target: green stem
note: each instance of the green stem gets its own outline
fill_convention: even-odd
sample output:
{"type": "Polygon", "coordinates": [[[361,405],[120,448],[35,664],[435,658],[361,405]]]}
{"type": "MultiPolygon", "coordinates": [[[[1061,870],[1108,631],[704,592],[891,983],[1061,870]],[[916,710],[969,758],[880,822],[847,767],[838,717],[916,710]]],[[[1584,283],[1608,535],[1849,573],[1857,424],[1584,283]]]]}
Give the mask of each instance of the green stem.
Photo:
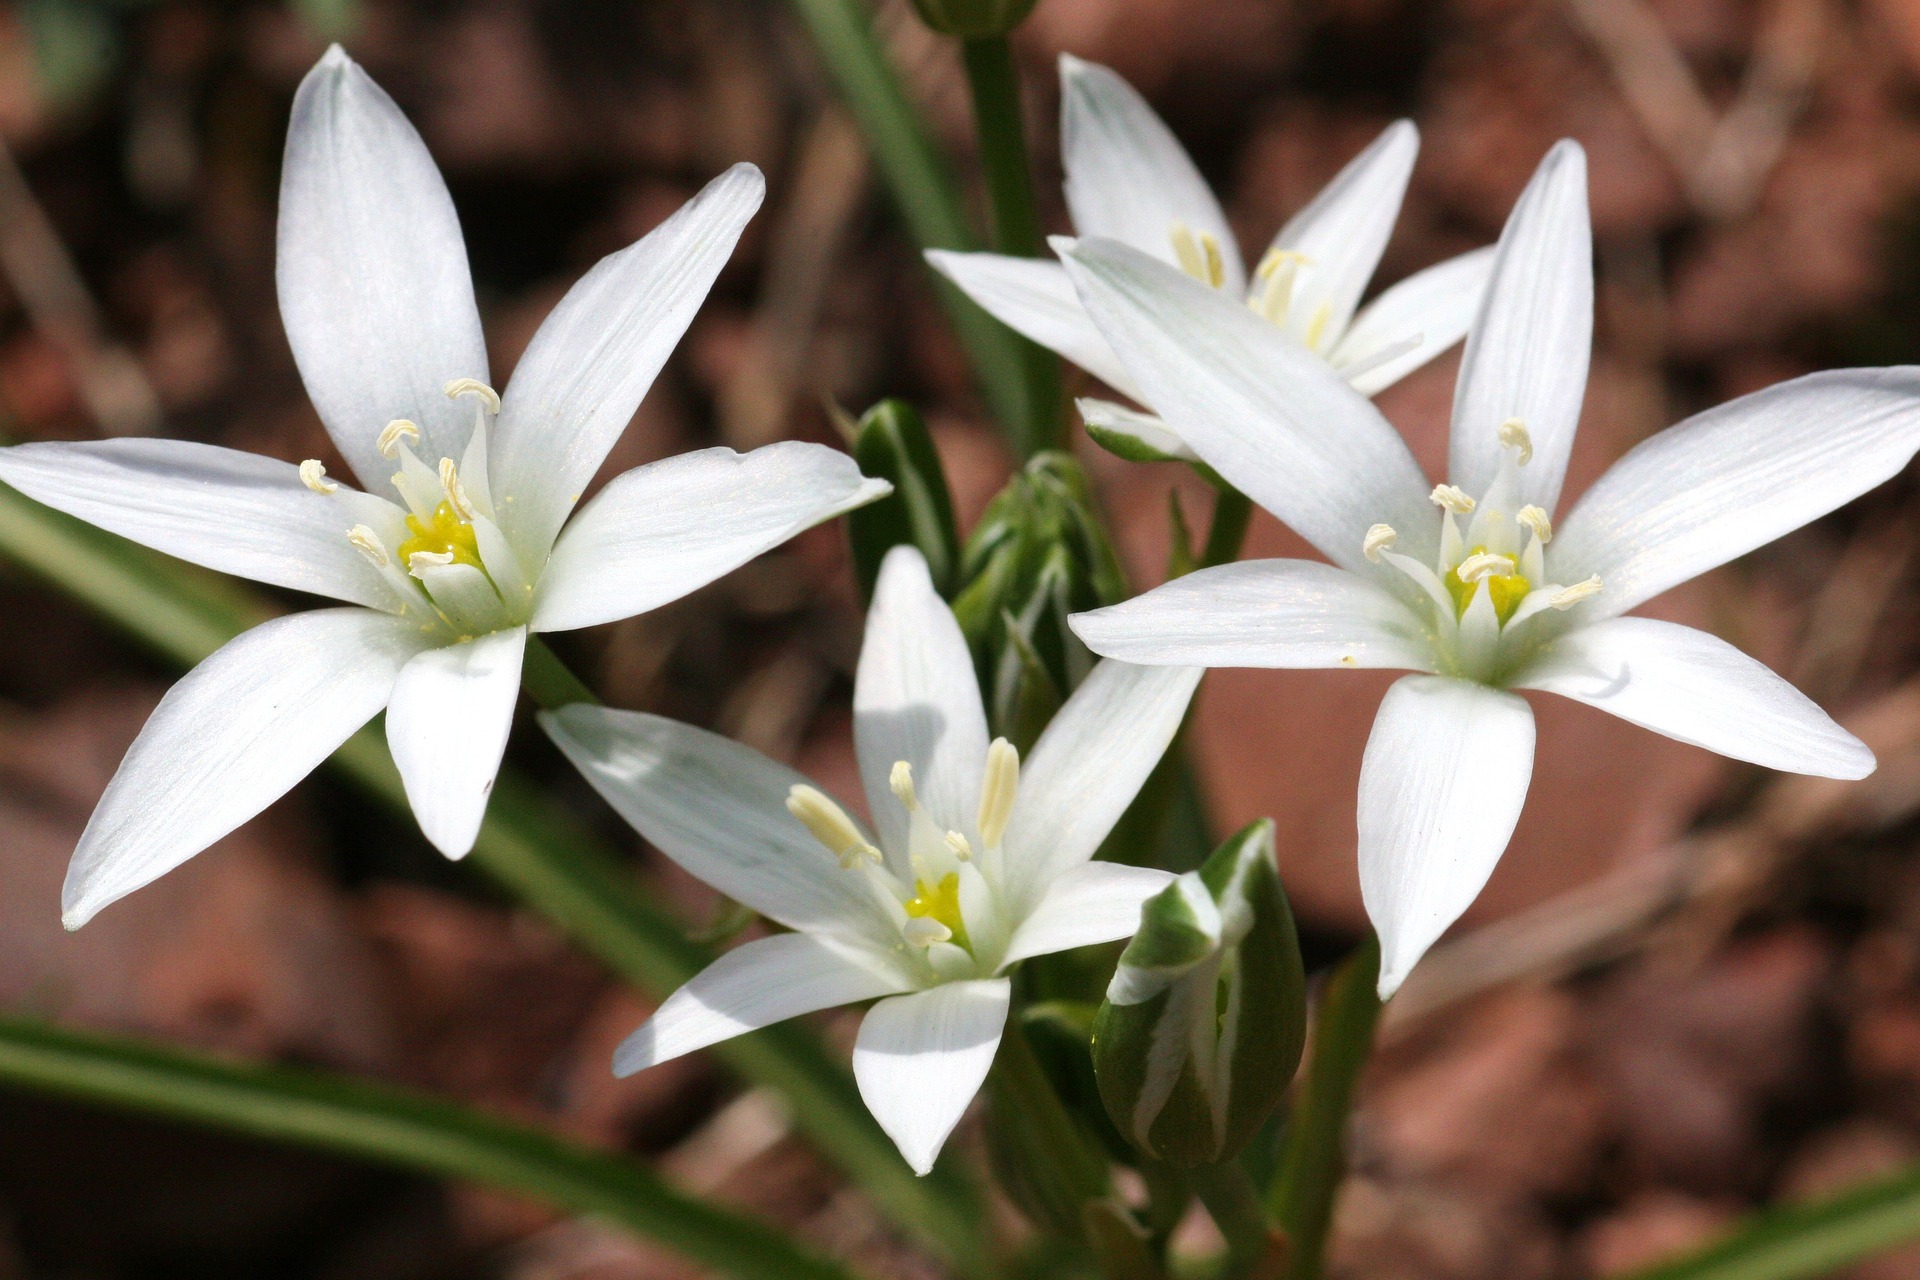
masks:
{"type": "Polygon", "coordinates": [[[1685,1257],[1634,1273],[1622,1280],[1813,1280],[1920,1237],[1920,1165],[1914,1165],[1889,1178],[1873,1181],[1817,1203],[1782,1207],[1750,1220],[1727,1238],[1685,1257]]]}
{"type": "MultiPolygon", "coordinates": [[[[862,129],[874,161],[915,242],[923,249],[973,250],[980,247],[966,219],[959,194],[924,125],[876,38],[864,0],[792,0],[846,105],[862,129]]],[[[1021,443],[1044,438],[1044,420],[1034,419],[1024,340],[992,318],[942,276],[932,272],[938,296],[966,350],[987,403],[1021,443]]]]}
{"type": "MultiPolygon", "coordinates": [[[[973,37],[962,41],[963,61],[971,90],[977,139],[992,216],[995,247],[1003,254],[1026,257],[1042,257],[1043,242],[1033,189],[1017,70],[1007,36],[973,37]]],[[[1058,360],[1051,352],[1021,337],[1024,373],[1029,401],[1028,431],[1016,442],[1025,456],[1061,446],[1063,424],[1058,360]]]]}
{"type": "Polygon", "coordinates": [[[682,1194],[638,1163],[569,1143],[549,1133],[411,1091],[310,1071],[224,1061],[213,1057],[8,1018],[0,1019],[0,1080],[91,1102],[218,1126],[257,1137],[295,1142],[521,1192],[571,1212],[595,1216],[665,1244],[705,1267],[747,1280],[848,1280],[848,1272],[794,1245],[774,1229],[682,1194]]]}
{"type": "MultiPolygon", "coordinates": [[[[567,813],[509,770],[502,770],[470,860],[625,980],[660,997],[698,973],[712,955],[691,943],[672,918],[637,895],[629,868],[567,813]]],[[[34,502],[0,485],[0,553],[30,569],[155,651],[183,665],[195,664],[240,632],[277,612],[230,581],[169,559],[34,502]]],[[[972,1275],[992,1275],[970,1190],[952,1171],[917,1180],[864,1108],[848,1073],[801,1026],[785,1024],[714,1046],[713,1052],[740,1074],[783,1095],[798,1126],[889,1214],[972,1275]]],[[[379,730],[370,726],[343,743],[331,762],[357,784],[402,814],[409,812],[403,788],[379,730]]],[[[554,687],[579,686],[570,673],[554,687]]]]}
{"type": "Polygon", "coordinates": [[[1217,489],[1212,520],[1199,568],[1215,567],[1234,562],[1240,554],[1251,519],[1252,507],[1250,499],[1235,488],[1224,486],[1217,489]]]}
{"type": "Polygon", "coordinates": [[[523,691],[542,709],[551,711],[575,703],[600,704],[601,700],[580,678],[565,665],[541,636],[530,634],[527,641],[521,680],[523,691]]]}
{"type": "Polygon", "coordinates": [[[1033,1050],[1017,1006],[1009,1016],[988,1082],[993,1140],[999,1148],[1001,1171],[1022,1184],[1013,1198],[1041,1220],[1035,1224],[1072,1240],[1085,1237],[1084,1206],[1111,1193],[1106,1162],[1095,1150],[1047,1078],[1033,1050]]]}
{"type": "Polygon", "coordinates": [[[1327,979],[1314,1025],[1309,1073],[1288,1125],[1278,1167],[1268,1195],[1269,1212],[1289,1238],[1292,1254],[1287,1280],[1319,1280],[1328,1227],[1345,1165],[1345,1131],[1358,1078],[1368,1059],[1381,1004],[1377,992],[1380,952],[1377,938],[1371,937],[1327,979]]]}
{"type": "Polygon", "coordinates": [[[1193,1186],[1228,1245],[1228,1261],[1220,1280],[1248,1276],[1275,1251],[1275,1235],[1256,1191],[1244,1167],[1235,1160],[1224,1163],[1196,1168],[1188,1172],[1193,1186]]]}

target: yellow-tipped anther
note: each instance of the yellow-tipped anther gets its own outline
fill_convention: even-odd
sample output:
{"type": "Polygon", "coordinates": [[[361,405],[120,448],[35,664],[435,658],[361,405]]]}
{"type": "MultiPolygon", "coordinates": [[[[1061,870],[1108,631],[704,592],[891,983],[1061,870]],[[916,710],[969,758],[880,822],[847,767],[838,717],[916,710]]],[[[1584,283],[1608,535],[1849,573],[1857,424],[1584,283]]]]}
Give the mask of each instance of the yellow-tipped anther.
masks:
{"type": "Polygon", "coordinates": [[[401,442],[417,443],[422,438],[418,426],[410,420],[397,419],[388,423],[377,438],[376,446],[381,455],[390,459],[398,456],[398,449],[401,442]]]}
{"type": "Polygon", "coordinates": [[[1499,426],[1498,436],[1502,444],[1517,451],[1517,463],[1523,467],[1530,462],[1533,455],[1533,447],[1530,435],[1521,419],[1509,418],[1499,426]]]}
{"type": "Polygon", "coordinates": [[[876,862],[881,860],[880,851],[870,844],[851,819],[834,801],[815,788],[804,784],[796,784],[790,790],[786,803],[789,812],[805,826],[813,837],[834,855],[843,869],[852,869],[863,856],[876,862]]]}
{"type": "Polygon", "coordinates": [[[949,849],[960,862],[972,861],[973,851],[971,844],[963,834],[957,831],[948,831],[945,836],[945,843],[949,849]]]}
{"type": "Polygon", "coordinates": [[[1495,553],[1480,552],[1469,556],[1457,565],[1456,572],[1462,583],[1473,584],[1489,578],[1510,576],[1515,573],[1516,565],[1510,557],[1495,553]]]}
{"type": "Polygon", "coordinates": [[[1455,515],[1468,515],[1475,509],[1475,501],[1463,490],[1451,484],[1441,484],[1434,487],[1430,495],[1430,501],[1455,515]]]}
{"type": "Polygon", "coordinates": [[[989,747],[984,772],[977,826],[982,838],[989,847],[1000,845],[1012,812],[1018,789],[1020,764],[1018,751],[1004,738],[996,738],[989,747]]]}
{"type": "Polygon", "coordinates": [[[890,772],[889,783],[891,790],[903,807],[911,813],[917,806],[917,801],[911,765],[907,760],[895,761],[890,772]]]}
{"type": "Polygon", "coordinates": [[[439,464],[439,478],[449,505],[458,518],[464,523],[471,524],[475,516],[475,510],[458,476],[456,465],[452,459],[442,458],[439,464]]]}
{"type": "Polygon", "coordinates": [[[489,413],[497,415],[501,408],[500,397],[491,387],[474,378],[460,378],[449,381],[444,388],[445,393],[451,400],[470,395],[480,398],[489,413]]]}
{"type": "Polygon", "coordinates": [[[1599,575],[1594,575],[1583,581],[1566,587],[1550,599],[1549,603],[1552,608],[1563,611],[1599,594],[1603,588],[1599,575]]]}
{"type": "Polygon", "coordinates": [[[1552,527],[1547,513],[1539,506],[1530,504],[1521,508],[1515,517],[1517,522],[1530,530],[1541,545],[1547,544],[1552,539],[1552,527]]]}
{"type": "Polygon", "coordinates": [[[1363,543],[1363,554],[1368,561],[1377,564],[1381,562],[1383,552],[1392,548],[1397,540],[1397,533],[1390,525],[1383,523],[1376,523],[1367,530],[1363,543]]]}
{"type": "Polygon", "coordinates": [[[1214,288],[1220,288],[1224,282],[1224,259],[1218,239],[1209,232],[1196,232],[1183,222],[1175,221],[1169,231],[1177,261],[1181,269],[1191,277],[1214,288]]]}
{"type": "Polygon", "coordinates": [[[376,534],[368,525],[360,524],[352,527],[347,533],[348,542],[377,568],[385,568],[389,563],[388,553],[376,534]]]}
{"type": "Polygon", "coordinates": [[[326,479],[326,470],[324,465],[319,459],[309,459],[300,463],[298,470],[303,485],[312,491],[324,495],[333,493],[340,489],[338,483],[326,479]]]}

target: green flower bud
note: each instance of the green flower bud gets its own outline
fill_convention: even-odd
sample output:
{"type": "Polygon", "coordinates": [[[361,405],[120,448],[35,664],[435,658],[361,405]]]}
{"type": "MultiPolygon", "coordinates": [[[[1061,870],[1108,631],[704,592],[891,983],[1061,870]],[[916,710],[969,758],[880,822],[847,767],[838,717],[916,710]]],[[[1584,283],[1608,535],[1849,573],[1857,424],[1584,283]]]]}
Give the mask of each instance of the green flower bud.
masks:
{"type": "Polygon", "coordinates": [[[929,27],[944,34],[964,38],[980,38],[1006,35],[1019,26],[1031,12],[1037,0],[913,0],[914,9],[929,27]]]}
{"type": "Polygon", "coordinates": [[[870,597],[883,559],[893,545],[913,545],[923,553],[936,589],[946,596],[955,591],[959,569],[959,539],[944,469],[921,416],[906,402],[891,398],[875,405],[855,424],[847,422],[854,457],[865,475],[892,482],[893,494],[848,513],[848,531],[863,597],[870,597]]]}
{"type": "Polygon", "coordinates": [[[1123,954],[1094,1024],[1093,1060],[1102,1100],[1119,1131],[1143,1151],[1180,1168],[1230,1160],[1252,1139],[1287,1089],[1300,1059],[1305,1033],[1305,979],[1294,924],[1276,867],[1272,821],[1264,820],[1249,825],[1224,843],[1199,870],[1182,875],[1143,907],[1141,926],[1123,954]]]}

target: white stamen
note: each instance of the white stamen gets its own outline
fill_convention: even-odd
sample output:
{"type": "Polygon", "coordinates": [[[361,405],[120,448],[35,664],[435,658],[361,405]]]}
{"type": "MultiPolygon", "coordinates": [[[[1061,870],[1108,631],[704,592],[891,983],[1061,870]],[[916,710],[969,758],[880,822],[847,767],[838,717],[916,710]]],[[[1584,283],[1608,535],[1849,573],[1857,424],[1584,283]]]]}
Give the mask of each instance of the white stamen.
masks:
{"type": "Polygon", "coordinates": [[[1338,367],[1337,371],[1342,378],[1350,382],[1420,348],[1424,342],[1424,333],[1419,333],[1382,348],[1372,354],[1338,367]]]}
{"type": "Polygon", "coordinates": [[[1472,584],[1494,576],[1507,576],[1515,573],[1516,563],[1508,556],[1483,552],[1466,558],[1456,568],[1456,573],[1462,582],[1472,584]]]}
{"type": "Polygon", "coordinates": [[[1518,454],[1517,461],[1519,465],[1524,466],[1530,462],[1533,455],[1533,447],[1530,435],[1522,421],[1517,418],[1510,418],[1501,424],[1498,433],[1500,441],[1504,446],[1515,449],[1518,454]]]}
{"type": "Polygon", "coordinates": [[[363,523],[352,527],[347,533],[347,538],[351,545],[376,567],[385,568],[389,563],[388,553],[376,534],[370,527],[363,523]]]}
{"type": "Polygon", "coordinates": [[[910,762],[903,760],[895,762],[890,772],[889,783],[891,790],[903,807],[911,814],[917,807],[915,787],[910,762]]]}
{"type": "Polygon", "coordinates": [[[948,831],[945,836],[945,843],[949,849],[960,862],[968,862],[972,860],[973,851],[970,843],[964,835],[957,831],[948,831]]]}
{"type": "Polygon", "coordinates": [[[410,443],[418,443],[421,438],[420,430],[411,420],[397,419],[388,423],[377,438],[376,446],[381,455],[390,459],[397,457],[399,444],[403,439],[410,443]]]}
{"type": "Polygon", "coordinates": [[[458,477],[456,465],[451,458],[441,458],[439,466],[439,479],[449,504],[460,519],[469,524],[474,522],[475,510],[458,477]]]}
{"type": "Polygon", "coordinates": [[[1381,563],[1383,551],[1391,549],[1397,541],[1397,533],[1390,525],[1383,523],[1376,523],[1367,530],[1363,543],[1363,554],[1368,561],[1376,564],[1381,563]]]}
{"type": "Polygon", "coordinates": [[[451,400],[470,395],[479,397],[490,413],[496,415],[500,412],[501,404],[500,397],[491,387],[476,379],[468,377],[451,380],[444,387],[445,393],[451,400]]]}
{"type": "Polygon", "coordinates": [[[1310,261],[1306,255],[1293,250],[1270,249],[1262,259],[1255,273],[1257,287],[1249,303],[1256,312],[1273,324],[1284,324],[1291,306],[1293,289],[1300,272],[1310,261]]]}
{"type": "Polygon", "coordinates": [[[881,852],[869,843],[845,812],[834,801],[818,790],[805,784],[796,784],[790,790],[786,803],[789,812],[804,825],[812,836],[836,857],[842,869],[852,870],[864,856],[874,862],[881,862],[881,852]]]}
{"type": "Polygon", "coordinates": [[[1559,611],[1564,611],[1600,593],[1603,588],[1599,575],[1594,575],[1585,580],[1567,587],[1554,596],[1549,602],[1551,607],[1559,611]]]}
{"type": "Polygon", "coordinates": [[[989,747],[984,772],[977,825],[980,834],[988,847],[999,846],[1011,815],[1018,789],[1020,760],[1017,750],[1005,738],[996,738],[989,747]]]}
{"type": "Polygon", "coordinates": [[[1552,531],[1550,520],[1546,512],[1539,506],[1530,504],[1521,508],[1515,518],[1517,522],[1531,530],[1539,543],[1544,545],[1551,541],[1552,531]]]}
{"type": "Polygon", "coordinates": [[[949,941],[953,936],[952,930],[937,920],[927,917],[912,917],[902,927],[902,934],[906,942],[914,946],[924,948],[949,941]]]}
{"type": "Polygon", "coordinates": [[[1475,501],[1464,490],[1449,484],[1439,484],[1430,493],[1430,501],[1456,515],[1468,515],[1475,509],[1475,501]]]}
{"type": "Polygon", "coordinates": [[[1183,222],[1175,220],[1170,229],[1170,235],[1178,264],[1183,271],[1191,277],[1214,288],[1220,288],[1224,281],[1224,261],[1218,239],[1208,232],[1195,232],[1183,222]]]}
{"type": "Polygon", "coordinates": [[[299,464],[299,476],[304,486],[316,493],[324,495],[336,492],[340,487],[338,483],[326,479],[326,470],[324,464],[317,459],[308,459],[299,464]]]}
{"type": "Polygon", "coordinates": [[[441,567],[452,564],[455,558],[452,552],[435,552],[419,551],[411,554],[407,561],[408,570],[413,576],[424,579],[426,568],[441,567]]]}

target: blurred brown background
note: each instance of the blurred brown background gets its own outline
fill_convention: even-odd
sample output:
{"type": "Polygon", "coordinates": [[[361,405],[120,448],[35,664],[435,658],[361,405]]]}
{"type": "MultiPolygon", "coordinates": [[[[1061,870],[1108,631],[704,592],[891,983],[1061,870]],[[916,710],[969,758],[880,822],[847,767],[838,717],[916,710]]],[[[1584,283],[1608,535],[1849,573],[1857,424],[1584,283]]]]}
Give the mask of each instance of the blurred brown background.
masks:
{"type": "MultiPolygon", "coordinates": [[[[719,286],[608,464],[610,472],[698,445],[834,438],[820,404],[909,395],[929,414],[968,520],[1003,481],[1010,461],[970,390],[962,357],[791,12],[777,0],[11,1],[0,23],[0,428],[14,441],[156,431],[298,458],[332,455],[297,380],[274,307],[271,261],[279,153],[292,87],[336,33],[417,122],[454,189],[499,370],[573,279],[737,159],[766,168],[772,193],[719,286]]],[[[1358,1164],[1336,1229],[1335,1271],[1369,1280],[1548,1280],[1611,1274],[1705,1239],[1752,1205],[1817,1195],[1920,1157],[1920,619],[1915,488],[1908,479],[1652,607],[1719,632],[1788,674],[1880,751],[1882,771],[1856,786],[1763,776],[1568,703],[1542,700],[1542,753],[1520,834],[1481,903],[1396,1000],[1358,1121],[1358,1164]]],[[[1570,493],[1636,440],[1702,406],[1814,368],[1920,359],[1920,4],[1885,0],[1044,0],[1020,38],[1043,203],[1060,230],[1053,57],[1063,49],[1114,66],[1153,98],[1218,187],[1245,242],[1258,246],[1388,120],[1413,116],[1426,143],[1382,282],[1492,238],[1536,159],[1563,134],[1589,148],[1600,283],[1599,347],[1570,493]]],[[[368,1073],[442,1091],[646,1154],[684,1185],[749,1206],[886,1276],[934,1274],[791,1136],[778,1107],[695,1058],[617,1084],[606,1062],[644,1004],[396,821],[323,774],[238,834],[69,937],[56,919],[64,861],[101,786],[171,674],[36,581],[0,567],[0,1003],[73,1023],[368,1073]]],[[[627,1240],[495,1195],[0,1091],[0,1277],[639,1278],[687,1273],[627,1240]]],[[[846,707],[860,619],[839,529],[824,528],[660,613],[563,639],[566,654],[609,700],[719,727],[855,795],[846,707]]],[[[1362,929],[1351,843],[1358,754],[1385,677],[1226,671],[1209,678],[1197,740],[1217,829],[1271,813],[1313,964],[1334,958],[1362,929]]],[[[1191,476],[1087,453],[1140,587],[1162,575],[1167,489],[1205,509],[1191,476]]],[[[966,96],[950,51],[887,0],[882,29],[947,145],[965,154],[966,96]]],[[[524,724],[510,753],[641,858],[650,885],[701,925],[716,905],[614,823],[524,724]]],[[[1448,356],[1382,399],[1437,471],[1456,361],[1448,356]]],[[[1301,544],[1269,522],[1256,525],[1249,554],[1299,553],[1301,544]]],[[[1913,1252],[1849,1272],[1859,1280],[1920,1275],[1913,1252]]]]}

